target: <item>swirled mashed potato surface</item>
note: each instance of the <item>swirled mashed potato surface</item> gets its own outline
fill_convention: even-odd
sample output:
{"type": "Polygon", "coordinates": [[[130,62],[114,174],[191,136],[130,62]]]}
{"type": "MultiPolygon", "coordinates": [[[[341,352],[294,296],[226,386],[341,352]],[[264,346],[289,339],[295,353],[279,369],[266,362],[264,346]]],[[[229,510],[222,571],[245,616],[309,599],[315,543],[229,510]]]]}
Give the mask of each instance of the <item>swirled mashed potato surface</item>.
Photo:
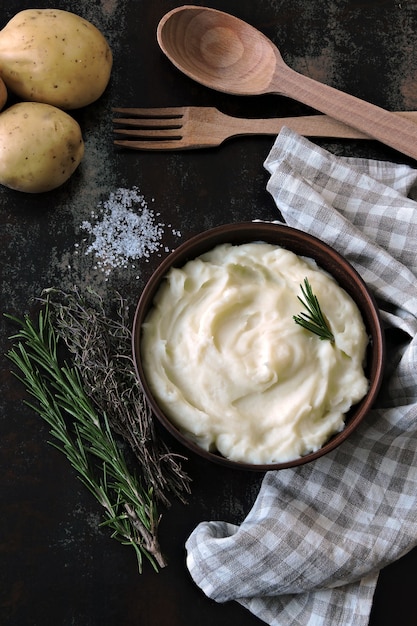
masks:
{"type": "Polygon", "coordinates": [[[206,450],[215,451],[232,460],[254,464],[269,464],[292,460],[322,447],[329,437],[343,429],[346,412],[367,393],[368,381],[363,370],[368,336],[359,310],[349,295],[311,259],[306,259],[280,247],[262,242],[237,245],[224,244],[178,268],[169,271],[155,298],[154,304],[144,323],[141,344],[142,359],[148,383],[158,403],[167,416],[184,434],[206,450]],[[334,334],[335,342],[323,340],[294,322],[293,317],[304,309],[298,298],[305,278],[309,281],[334,334]]]}

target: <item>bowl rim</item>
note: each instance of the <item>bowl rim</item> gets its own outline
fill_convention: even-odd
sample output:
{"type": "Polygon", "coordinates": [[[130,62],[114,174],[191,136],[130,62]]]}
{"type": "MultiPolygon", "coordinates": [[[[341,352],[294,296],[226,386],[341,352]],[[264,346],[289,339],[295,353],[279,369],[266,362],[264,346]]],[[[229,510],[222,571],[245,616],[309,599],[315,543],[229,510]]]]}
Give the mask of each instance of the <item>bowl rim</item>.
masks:
{"type": "Polygon", "coordinates": [[[165,257],[153,272],[146,283],[139,297],[134,315],[132,329],[132,350],[134,366],[138,381],[156,418],[176,440],[198,456],[229,468],[264,472],[300,466],[324,456],[344,442],[363,420],[376,399],[382,383],[385,361],[385,338],[379,308],[372,293],[358,272],[348,260],[331,246],[313,235],[282,223],[255,221],[230,223],[213,227],[191,236],[165,257]],[[181,267],[188,261],[223,243],[236,244],[263,241],[295,251],[293,247],[310,245],[313,251],[295,252],[301,256],[313,258],[321,268],[330,273],[352,297],[361,311],[370,339],[368,349],[371,359],[368,363],[370,384],[367,394],[361,401],[352,407],[347,416],[344,429],[334,435],[318,450],[285,462],[266,464],[254,464],[232,460],[210,451],[205,450],[189,439],[172,423],[159,406],[150,389],[142,363],[140,352],[140,340],[142,324],[152,305],[154,297],[164,277],[171,267],[181,267]],[[324,268],[321,260],[322,256],[326,260],[324,268]],[[273,237],[276,241],[267,241],[273,237]]]}

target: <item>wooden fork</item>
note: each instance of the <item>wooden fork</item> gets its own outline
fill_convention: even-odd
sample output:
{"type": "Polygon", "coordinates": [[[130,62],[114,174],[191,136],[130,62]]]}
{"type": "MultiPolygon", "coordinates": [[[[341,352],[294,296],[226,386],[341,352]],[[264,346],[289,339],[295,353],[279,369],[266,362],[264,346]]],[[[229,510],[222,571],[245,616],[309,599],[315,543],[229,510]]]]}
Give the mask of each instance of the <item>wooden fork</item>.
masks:
{"type": "MultiPolygon", "coordinates": [[[[115,125],[114,132],[125,139],[118,138],[113,142],[118,146],[138,150],[154,150],[159,151],[217,147],[230,137],[253,135],[275,135],[285,126],[307,137],[345,138],[350,139],[373,139],[367,135],[325,115],[319,115],[263,119],[249,119],[232,117],[224,114],[212,107],[187,107],[147,108],[114,108],[113,112],[130,117],[117,117],[112,121],[115,125]]],[[[396,113],[417,123],[417,111],[396,113]]]]}

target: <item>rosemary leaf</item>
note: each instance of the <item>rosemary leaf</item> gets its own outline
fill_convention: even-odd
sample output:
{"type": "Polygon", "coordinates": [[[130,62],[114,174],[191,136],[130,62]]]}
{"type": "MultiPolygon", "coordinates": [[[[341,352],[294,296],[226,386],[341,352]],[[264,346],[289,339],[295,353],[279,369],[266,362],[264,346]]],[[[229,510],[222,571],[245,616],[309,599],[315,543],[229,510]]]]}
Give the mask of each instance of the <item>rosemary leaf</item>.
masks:
{"type": "Polygon", "coordinates": [[[103,523],[112,530],[112,536],[123,544],[134,547],[140,573],[144,556],[148,559],[156,571],[166,564],[159,545],[157,534],[159,519],[152,488],[144,488],[137,476],[129,471],[121,450],[114,438],[106,415],[99,416],[83,388],[79,373],[75,368],[60,363],[58,357],[58,337],[53,327],[48,306],[39,312],[37,328],[27,315],[23,321],[11,316],[6,316],[19,325],[21,329],[11,338],[17,341],[7,356],[21,372],[17,375],[36,402],[27,402],[50,426],[50,433],[55,440],[51,444],[64,453],[82,482],[104,508],[105,519],[103,523]],[[73,418],[71,433],[67,425],[68,416],[73,418]]]}
{"type": "Polygon", "coordinates": [[[317,298],[314,294],[307,278],[304,278],[304,286],[300,285],[304,301],[299,295],[298,297],[299,301],[303,304],[309,313],[301,312],[299,315],[293,316],[295,322],[307,330],[319,336],[320,340],[327,340],[334,342],[335,338],[323,313],[317,298]]]}

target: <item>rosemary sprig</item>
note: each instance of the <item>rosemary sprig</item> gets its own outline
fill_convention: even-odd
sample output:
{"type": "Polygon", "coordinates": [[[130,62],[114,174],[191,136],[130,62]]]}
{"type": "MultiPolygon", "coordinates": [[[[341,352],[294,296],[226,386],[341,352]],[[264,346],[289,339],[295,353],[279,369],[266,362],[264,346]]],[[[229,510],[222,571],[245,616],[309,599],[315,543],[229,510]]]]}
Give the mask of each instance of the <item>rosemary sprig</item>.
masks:
{"type": "Polygon", "coordinates": [[[307,330],[319,336],[320,340],[327,340],[334,342],[335,338],[322,311],[317,298],[314,294],[311,285],[306,277],[304,280],[304,286],[300,285],[304,301],[299,295],[298,297],[299,301],[304,305],[308,312],[308,313],[301,312],[299,315],[292,316],[295,322],[307,330]]]}
{"type": "Polygon", "coordinates": [[[105,519],[103,523],[112,530],[112,536],[121,542],[134,548],[140,572],[144,556],[148,559],[156,571],[166,564],[159,545],[157,534],[159,520],[152,488],[144,488],[135,474],[129,471],[121,449],[113,437],[106,414],[99,417],[83,388],[78,370],[65,363],[61,364],[58,355],[58,338],[53,327],[48,306],[39,313],[37,329],[28,316],[21,320],[7,314],[8,318],[20,325],[20,329],[12,338],[18,342],[7,354],[20,371],[17,375],[36,402],[27,402],[49,425],[54,441],[50,443],[65,454],[81,480],[104,508],[105,519]],[[67,427],[68,417],[73,419],[72,431],[67,427]]]}

